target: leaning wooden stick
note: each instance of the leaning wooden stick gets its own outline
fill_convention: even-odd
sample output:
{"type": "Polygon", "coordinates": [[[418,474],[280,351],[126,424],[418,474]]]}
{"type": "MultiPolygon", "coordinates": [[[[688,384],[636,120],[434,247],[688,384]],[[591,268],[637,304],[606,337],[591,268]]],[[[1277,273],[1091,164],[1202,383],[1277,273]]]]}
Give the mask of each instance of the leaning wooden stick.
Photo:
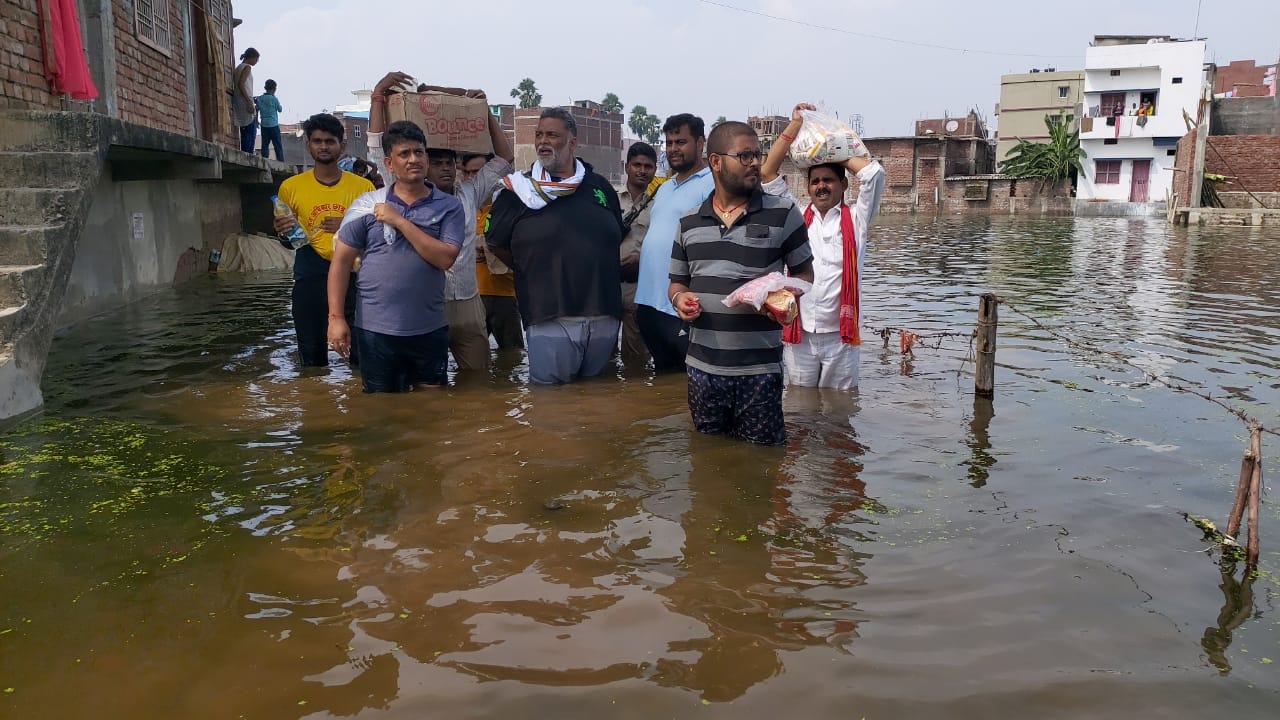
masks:
{"type": "Polygon", "coordinates": [[[1254,466],[1256,462],[1251,439],[1250,444],[1246,450],[1241,461],[1241,467],[1234,501],[1226,529],[1226,535],[1232,541],[1237,541],[1250,494],[1254,466]]]}

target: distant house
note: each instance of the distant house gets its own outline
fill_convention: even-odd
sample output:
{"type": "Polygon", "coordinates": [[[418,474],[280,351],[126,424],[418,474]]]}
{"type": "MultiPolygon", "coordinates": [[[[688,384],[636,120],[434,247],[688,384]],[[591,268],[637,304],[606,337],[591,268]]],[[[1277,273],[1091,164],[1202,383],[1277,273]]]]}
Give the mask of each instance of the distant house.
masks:
{"type": "Polygon", "coordinates": [[[1085,171],[1078,181],[1076,213],[1081,215],[1100,214],[1150,215],[1162,213],[1173,188],[1173,168],[1178,140],[1188,131],[1183,114],[1195,119],[1206,84],[1204,40],[1179,40],[1164,36],[1097,36],[1086,51],[1080,134],[1081,146],[1086,152],[1085,171]],[[1143,106],[1150,107],[1150,114],[1139,114],[1143,106]]]}
{"type": "Polygon", "coordinates": [[[1078,127],[1077,115],[1082,95],[1084,72],[1080,70],[1062,71],[1050,68],[1044,70],[1036,69],[1026,73],[1009,74],[1001,76],[1000,97],[996,110],[998,126],[995,158],[998,164],[1004,162],[1010,150],[1022,140],[1037,142],[1048,141],[1049,135],[1045,123],[1045,117],[1073,116],[1073,121],[1078,127]]]}

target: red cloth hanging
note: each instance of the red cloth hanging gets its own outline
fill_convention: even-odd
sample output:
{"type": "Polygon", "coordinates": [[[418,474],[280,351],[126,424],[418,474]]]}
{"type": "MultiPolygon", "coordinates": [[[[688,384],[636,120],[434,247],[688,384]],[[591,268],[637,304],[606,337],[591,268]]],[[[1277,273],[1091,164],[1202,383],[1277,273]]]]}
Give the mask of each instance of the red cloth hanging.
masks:
{"type": "Polygon", "coordinates": [[[91,100],[98,97],[98,91],[92,79],[82,43],[76,0],[41,0],[41,35],[44,58],[45,75],[52,91],[59,94],[69,94],[74,100],[91,100]]]}

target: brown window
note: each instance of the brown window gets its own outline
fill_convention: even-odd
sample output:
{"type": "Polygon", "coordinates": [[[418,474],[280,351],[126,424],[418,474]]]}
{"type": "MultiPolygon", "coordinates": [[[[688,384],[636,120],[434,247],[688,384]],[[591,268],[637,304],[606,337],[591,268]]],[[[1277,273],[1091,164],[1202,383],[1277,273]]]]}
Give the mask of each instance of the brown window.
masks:
{"type": "Polygon", "coordinates": [[[170,52],[171,45],[170,12],[170,0],[135,0],[134,4],[135,14],[135,30],[138,37],[146,44],[166,54],[170,52]]]}
{"type": "Polygon", "coordinates": [[[1095,162],[1095,184],[1119,184],[1120,180],[1121,165],[1122,161],[1118,160],[1099,160],[1095,162]]]}

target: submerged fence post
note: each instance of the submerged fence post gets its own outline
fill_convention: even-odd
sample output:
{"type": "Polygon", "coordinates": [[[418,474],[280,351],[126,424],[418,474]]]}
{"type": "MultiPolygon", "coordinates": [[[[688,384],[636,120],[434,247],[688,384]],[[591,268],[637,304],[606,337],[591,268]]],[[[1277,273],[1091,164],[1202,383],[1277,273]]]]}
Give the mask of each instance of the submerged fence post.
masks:
{"type": "Polygon", "coordinates": [[[976,363],[975,394],[980,397],[992,398],[994,394],[994,377],[996,342],[998,319],[998,297],[992,293],[986,293],[980,296],[980,305],[975,333],[976,337],[975,359],[976,363]]]}
{"type": "Polygon", "coordinates": [[[1224,551],[1229,544],[1234,543],[1238,549],[1241,527],[1247,508],[1248,536],[1246,551],[1246,563],[1251,568],[1256,567],[1260,551],[1258,520],[1262,481],[1261,429],[1255,421],[1250,426],[1250,437],[1249,446],[1242,459],[1239,479],[1224,541],[1224,551]]]}
{"type": "Polygon", "coordinates": [[[1249,535],[1246,558],[1247,567],[1256,568],[1259,555],[1259,508],[1262,484],[1261,430],[1255,422],[1251,428],[1251,436],[1250,447],[1255,459],[1252,469],[1248,513],[1248,525],[1249,535]]]}

